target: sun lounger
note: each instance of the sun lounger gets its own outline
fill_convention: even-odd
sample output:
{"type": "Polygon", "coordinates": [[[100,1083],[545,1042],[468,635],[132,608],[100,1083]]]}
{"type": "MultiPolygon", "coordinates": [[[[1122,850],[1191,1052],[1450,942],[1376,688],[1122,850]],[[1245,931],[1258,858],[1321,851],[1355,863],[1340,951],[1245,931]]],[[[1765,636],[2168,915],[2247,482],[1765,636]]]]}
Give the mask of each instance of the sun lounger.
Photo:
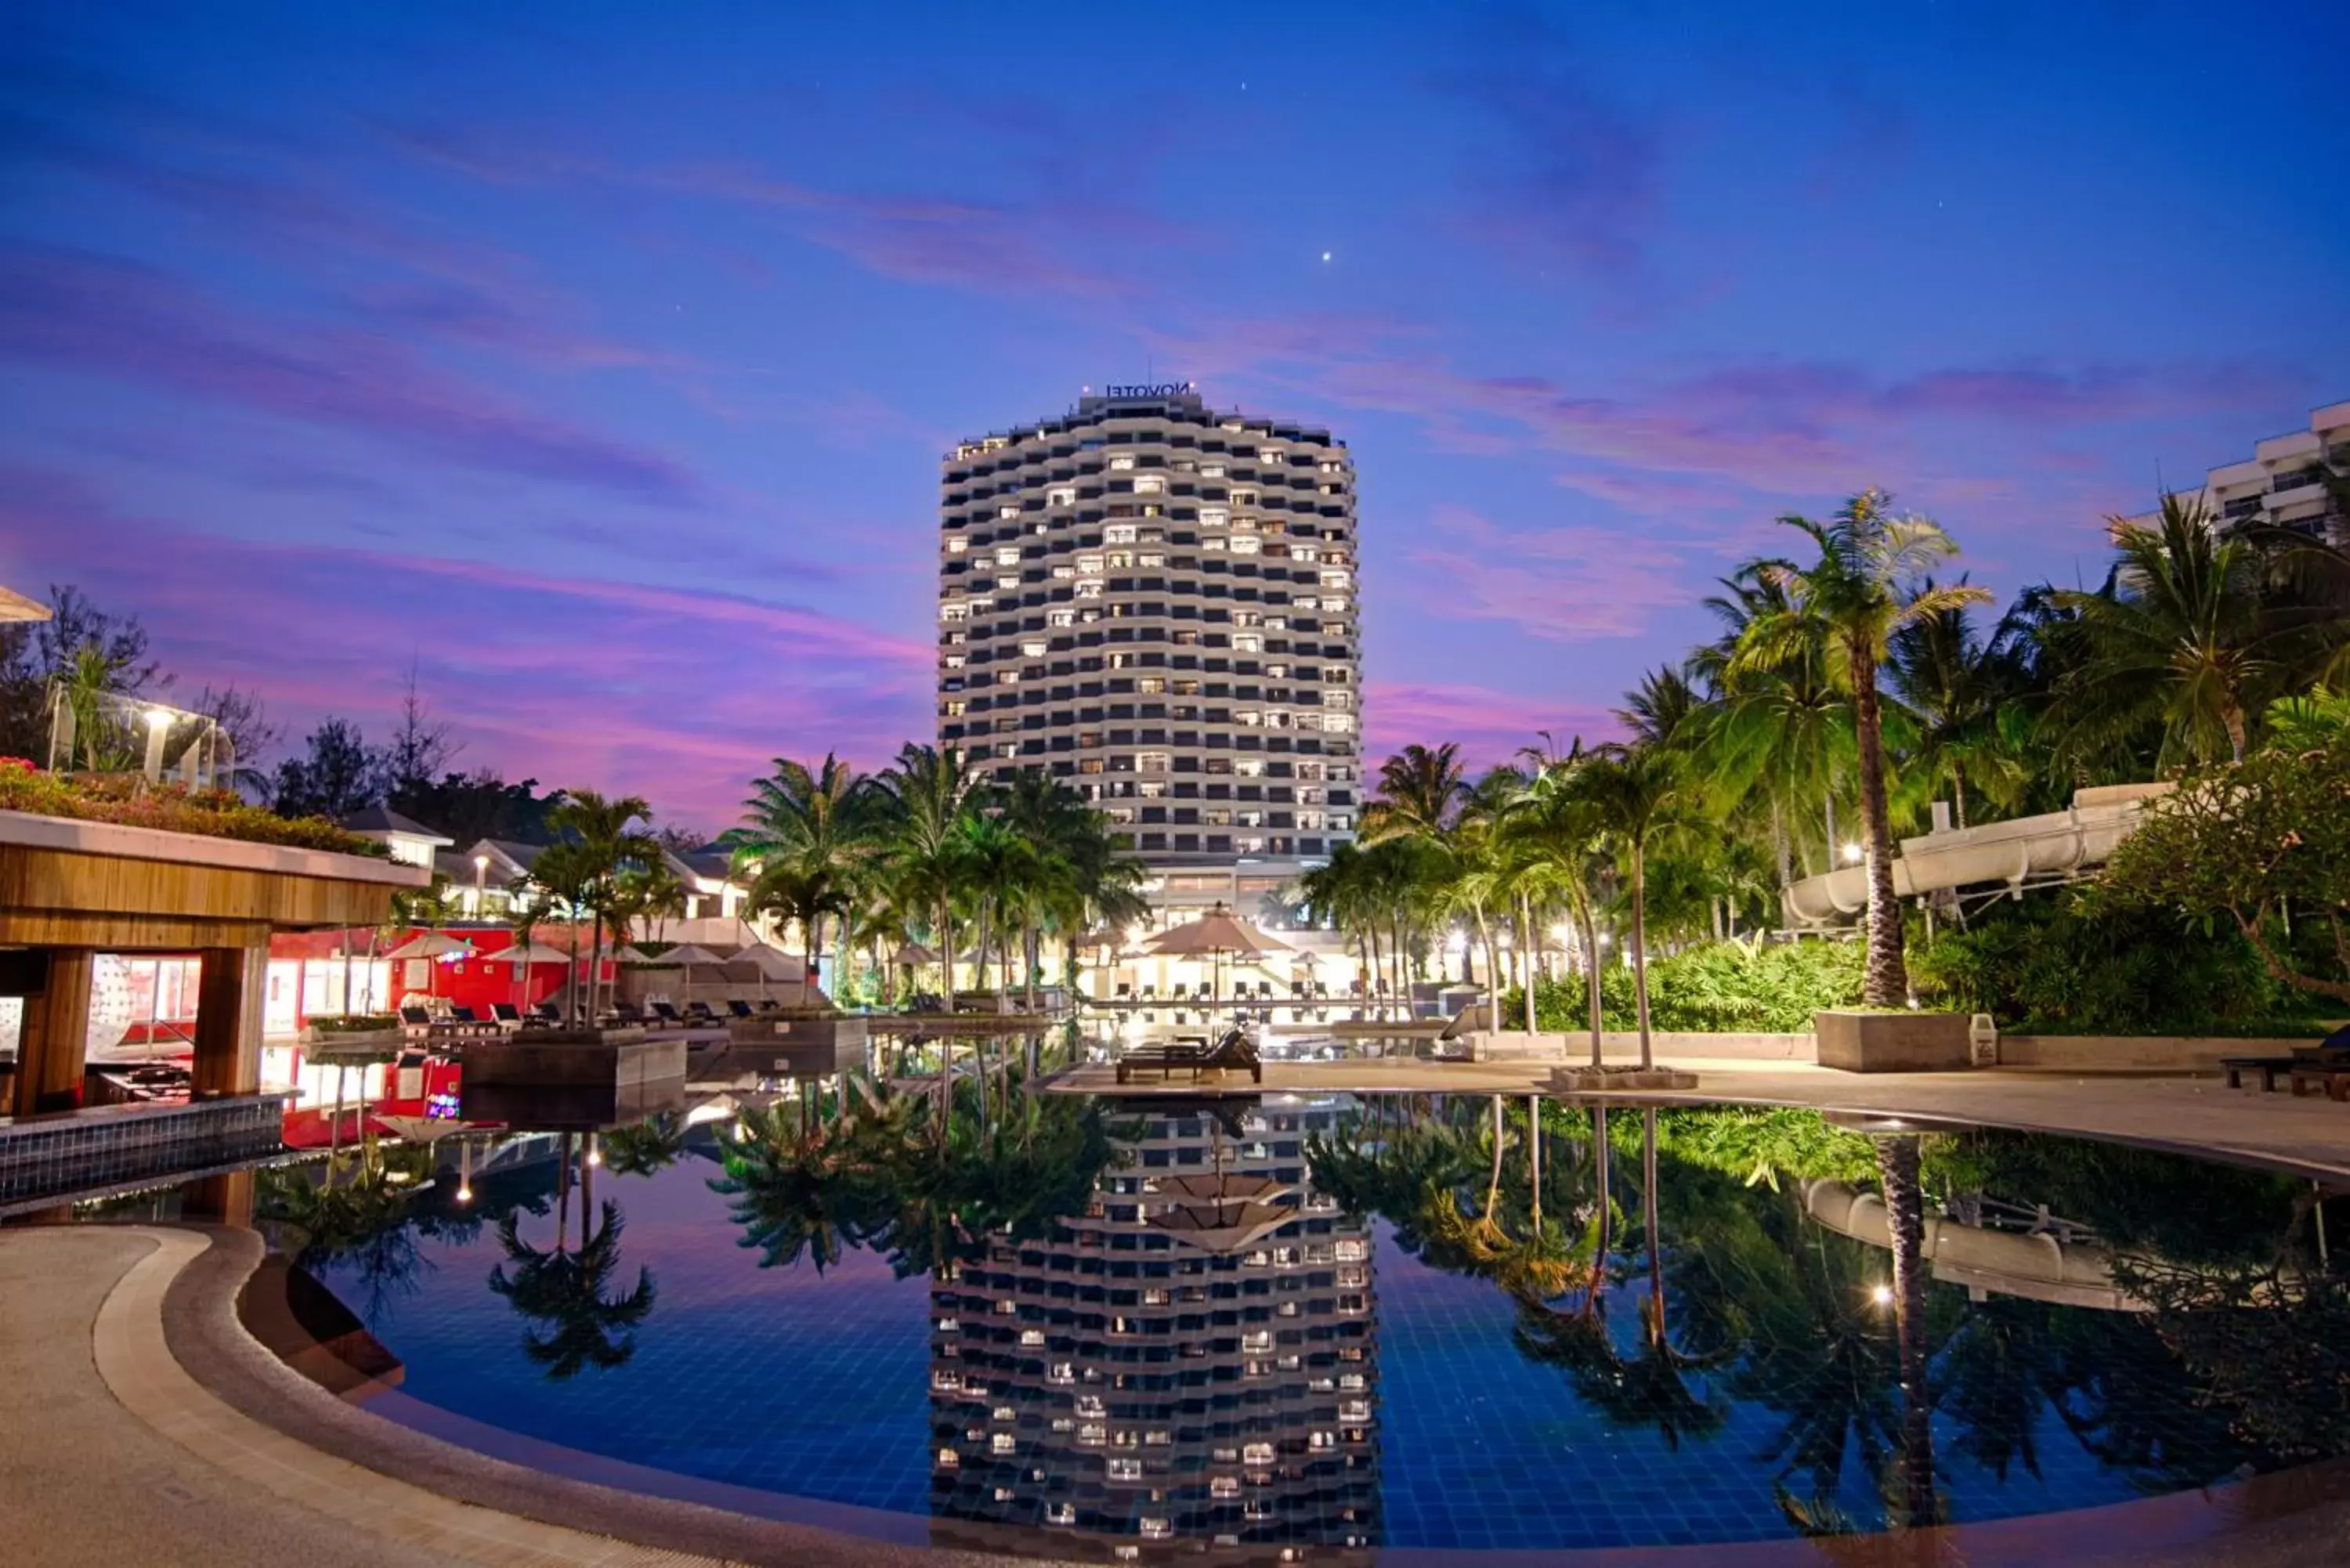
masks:
{"type": "Polygon", "coordinates": [[[1128,1083],[1135,1071],[1159,1071],[1163,1076],[1180,1069],[1190,1072],[1195,1081],[1202,1071],[1248,1070],[1254,1081],[1262,1084],[1263,1071],[1261,1060],[1243,1030],[1231,1029],[1211,1047],[1181,1043],[1164,1047],[1129,1050],[1116,1064],[1116,1082],[1128,1083]]]}
{"type": "Polygon", "coordinates": [[[650,1002],[649,1007],[651,1021],[671,1027],[683,1027],[685,1021],[673,1005],[665,1001],[650,1002]]]}
{"type": "Polygon", "coordinates": [[[547,1001],[536,1004],[531,1011],[531,1017],[537,1022],[546,1023],[558,1023],[561,1020],[561,1011],[554,1002],[547,1001]]]}
{"type": "Polygon", "coordinates": [[[491,1003],[494,1021],[501,1032],[511,1032],[521,1027],[523,1021],[522,1013],[514,1004],[506,1002],[491,1003]]]}
{"type": "Polygon", "coordinates": [[[683,1016],[689,1026],[706,1027],[715,1024],[719,1021],[706,1002],[696,1000],[688,1002],[683,1010],[683,1016]]]}
{"type": "Polygon", "coordinates": [[[738,1019],[747,1019],[754,1016],[754,1011],[748,1002],[741,999],[729,999],[726,1004],[730,1016],[738,1019]]]}
{"type": "Polygon", "coordinates": [[[2328,1054],[2294,1059],[2289,1069],[2288,1079],[2291,1094],[2297,1097],[2309,1089],[2322,1089],[2329,1098],[2338,1102],[2350,1100],[2350,1055],[2328,1054]]]}
{"type": "Polygon", "coordinates": [[[2241,1089],[2243,1074],[2256,1071],[2260,1076],[2262,1092],[2274,1092],[2279,1075],[2290,1073],[2300,1059],[2293,1056],[2237,1056],[2223,1058],[2220,1064],[2225,1071],[2227,1088],[2241,1089]]]}

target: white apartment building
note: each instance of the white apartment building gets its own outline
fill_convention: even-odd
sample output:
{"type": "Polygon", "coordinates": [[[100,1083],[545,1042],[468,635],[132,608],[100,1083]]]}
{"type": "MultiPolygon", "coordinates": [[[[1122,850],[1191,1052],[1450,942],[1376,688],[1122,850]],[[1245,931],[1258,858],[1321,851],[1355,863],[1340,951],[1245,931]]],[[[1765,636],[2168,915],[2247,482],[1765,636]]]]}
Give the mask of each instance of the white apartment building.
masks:
{"type": "Polygon", "coordinates": [[[2215,516],[2230,524],[2272,524],[2350,547],[2350,518],[2333,504],[2324,481],[2327,472],[2350,480],[2350,400],[2314,410],[2308,428],[2257,441],[2252,459],[2210,469],[2202,493],[2215,516]]]}
{"type": "Polygon", "coordinates": [[[1268,887],[1353,836],[1360,806],[1361,699],[1354,470],[1347,447],[1326,431],[1234,411],[1213,411],[1190,384],[1107,388],[1061,415],[961,444],[941,460],[937,737],[1003,780],[1032,769],[1066,779],[1108,815],[1132,850],[1176,882],[1232,885],[1232,867],[1247,863],[1268,887]]]}

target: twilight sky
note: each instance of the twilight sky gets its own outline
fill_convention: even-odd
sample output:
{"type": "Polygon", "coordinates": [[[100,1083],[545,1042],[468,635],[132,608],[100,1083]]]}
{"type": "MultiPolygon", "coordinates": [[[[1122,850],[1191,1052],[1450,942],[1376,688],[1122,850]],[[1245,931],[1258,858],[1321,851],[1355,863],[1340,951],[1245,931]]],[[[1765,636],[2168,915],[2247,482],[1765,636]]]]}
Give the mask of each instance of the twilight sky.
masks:
{"type": "Polygon", "coordinates": [[[1329,424],[1359,467],[1369,747],[1452,737],[1495,757],[1545,728],[1598,733],[1624,686],[1700,636],[1709,580],[1776,541],[1769,520],[1877,482],[1950,527],[1994,588],[2101,572],[2101,515],[2131,510],[2350,392],[2350,208],[2336,190],[2350,109],[2328,71],[2350,57],[2350,8],[2316,0],[2174,5],[2012,0],[1752,5],[1190,7],[49,4],[17,0],[0,36],[0,583],[70,582],[145,619],[182,680],[255,686],[294,736],[328,711],[383,732],[410,667],[476,766],[650,794],[664,817],[717,828],[766,756],[840,751],[868,764],[930,731],[938,456],[953,440],[1059,411],[1089,382],[1193,379],[1213,403],[1329,424]]]}

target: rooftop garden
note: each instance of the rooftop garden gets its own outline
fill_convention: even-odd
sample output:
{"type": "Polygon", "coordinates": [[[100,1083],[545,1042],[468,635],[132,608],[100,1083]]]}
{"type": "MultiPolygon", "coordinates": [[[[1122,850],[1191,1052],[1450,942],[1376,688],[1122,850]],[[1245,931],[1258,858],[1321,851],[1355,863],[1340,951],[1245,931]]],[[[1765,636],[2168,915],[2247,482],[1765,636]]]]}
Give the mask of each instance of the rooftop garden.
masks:
{"type": "Polygon", "coordinates": [[[389,854],[383,846],[318,817],[286,818],[244,803],[227,791],[192,791],[174,784],[156,784],[133,776],[75,777],[45,772],[23,758],[0,758],[0,810],[380,858],[389,854]]]}

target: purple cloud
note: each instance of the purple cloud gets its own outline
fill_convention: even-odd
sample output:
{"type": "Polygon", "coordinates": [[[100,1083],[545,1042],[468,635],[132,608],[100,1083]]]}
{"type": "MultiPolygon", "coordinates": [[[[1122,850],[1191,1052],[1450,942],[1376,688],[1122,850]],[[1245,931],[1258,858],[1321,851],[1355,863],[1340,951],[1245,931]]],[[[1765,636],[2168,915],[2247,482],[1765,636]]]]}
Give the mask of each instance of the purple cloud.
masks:
{"type": "Polygon", "coordinates": [[[296,421],[349,431],[454,465],[588,488],[673,506],[699,503],[702,488],[691,475],[665,458],[512,405],[485,388],[434,370],[380,337],[321,330],[272,329],[242,318],[158,270],[88,252],[0,244],[0,354],[84,370],[296,421]]]}
{"type": "Polygon", "coordinates": [[[1440,507],[1427,534],[1443,545],[1409,553],[1420,610],[1439,618],[1502,621],[1547,641],[1570,641],[1637,636],[1645,629],[1649,610],[1686,604],[1690,593],[1679,581],[1677,554],[1611,529],[1567,527],[1510,532],[1463,508],[1440,507]]]}
{"type": "Polygon", "coordinates": [[[76,582],[111,608],[141,614],[164,660],[191,685],[235,683],[257,691],[296,740],[323,714],[343,713],[380,732],[391,722],[400,680],[414,659],[425,694],[467,744],[463,762],[556,784],[592,785],[647,794],[670,815],[709,828],[731,823],[744,784],[774,755],[837,749],[869,766],[886,760],[904,739],[930,733],[932,646],[812,609],[738,594],[561,576],[400,553],[249,542],[201,534],[115,511],[78,480],[46,469],[0,470],[0,561],[11,584],[36,592],[45,582],[76,582]]]}

